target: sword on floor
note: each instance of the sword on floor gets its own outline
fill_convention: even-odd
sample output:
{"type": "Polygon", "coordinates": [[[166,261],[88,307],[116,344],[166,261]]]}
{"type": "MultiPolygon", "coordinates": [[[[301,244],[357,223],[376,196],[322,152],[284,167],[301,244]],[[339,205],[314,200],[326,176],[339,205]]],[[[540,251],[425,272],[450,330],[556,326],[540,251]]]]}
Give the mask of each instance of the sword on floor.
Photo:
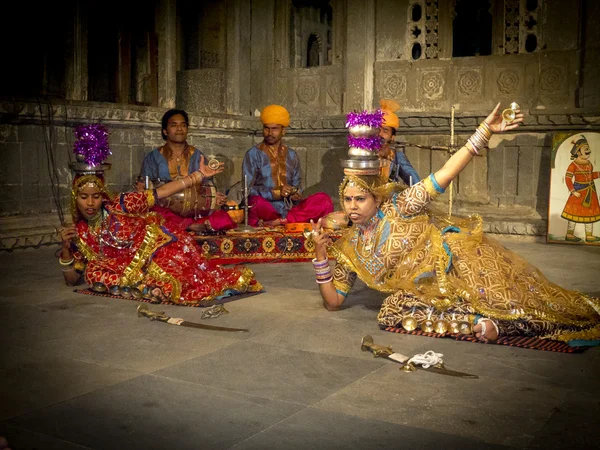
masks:
{"type": "Polygon", "coordinates": [[[146,317],[153,321],[158,321],[167,323],[172,325],[218,331],[237,332],[249,332],[249,329],[234,328],[201,324],[187,321],[181,318],[168,317],[164,312],[159,312],[151,311],[145,303],[137,307],[137,313],[138,317],[146,317]]]}
{"type": "Polygon", "coordinates": [[[476,375],[452,370],[445,368],[441,359],[443,355],[432,352],[428,352],[423,355],[416,355],[412,358],[393,351],[391,347],[386,347],[375,344],[371,335],[363,336],[361,343],[361,349],[364,351],[370,351],[376,357],[380,357],[388,359],[397,363],[401,364],[401,370],[407,372],[411,372],[417,369],[424,370],[428,372],[457,377],[475,379],[480,378],[476,375]],[[428,363],[432,363],[430,366],[428,363]]]}

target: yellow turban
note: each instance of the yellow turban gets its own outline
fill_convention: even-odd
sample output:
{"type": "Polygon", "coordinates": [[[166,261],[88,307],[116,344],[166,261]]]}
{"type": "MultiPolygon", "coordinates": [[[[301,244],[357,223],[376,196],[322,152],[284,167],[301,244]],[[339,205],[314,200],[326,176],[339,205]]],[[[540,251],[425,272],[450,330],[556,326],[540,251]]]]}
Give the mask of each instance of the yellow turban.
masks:
{"type": "Polygon", "coordinates": [[[400,109],[400,105],[393,100],[385,99],[380,99],[380,107],[384,114],[383,121],[383,126],[391,127],[395,129],[399,129],[400,122],[398,116],[393,112],[400,109]]]}
{"type": "Polygon", "coordinates": [[[289,126],[290,120],[289,112],[283,107],[279,105],[269,105],[262,110],[260,117],[262,124],[277,124],[281,125],[285,127],[289,126]]]}

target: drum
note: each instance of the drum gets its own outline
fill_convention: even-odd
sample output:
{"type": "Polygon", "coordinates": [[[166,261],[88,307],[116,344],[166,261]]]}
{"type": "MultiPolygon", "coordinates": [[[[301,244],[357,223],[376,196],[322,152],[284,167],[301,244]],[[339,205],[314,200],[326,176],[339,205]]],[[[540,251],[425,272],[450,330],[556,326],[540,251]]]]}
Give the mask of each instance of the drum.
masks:
{"type": "Polygon", "coordinates": [[[207,181],[202,184],[190,187],[183,190],[166,198],[159,200],[159,205],[169,209],[173,212],[183,217],[192,217],[196,218],[206,216],[217,209],[216,200],[216,195],[217,191],[215,186],[211,181],[207,181]]]}

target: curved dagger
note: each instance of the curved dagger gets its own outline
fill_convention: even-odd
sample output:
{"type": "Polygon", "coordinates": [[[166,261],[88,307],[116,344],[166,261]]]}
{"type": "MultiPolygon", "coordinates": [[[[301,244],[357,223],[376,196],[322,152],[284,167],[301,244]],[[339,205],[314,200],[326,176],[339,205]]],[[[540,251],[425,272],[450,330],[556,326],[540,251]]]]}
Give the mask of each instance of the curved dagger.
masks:
{"type": "Polygon", "coordinates": [[[149,319],[163,322],[174,325],[218,331],[237,332],[249,332],[249,329],[234,328],[208,325],[185,321],[185,319],[169,317],[163,312],[155,312],[150,310],[146,304],[138,305],[137,311],[138,317],[144,317],[151,318],[149,319]]]}
{"type": "Polygon", "coordinates": [[[470,374],[447,369],[441,363],[427,368],[407,362],[411,358],[401,354],[393,352],[392,348],[378,345],[374,343],[372,336],[367,335],[362,338],[361,345],[361,350],[372,352],[375,357],[381,357],[389,359],[402,365],[401,370],[407,371],[409,372],[417,369],[439,374],[464,378],[476,379],[480,378],[476,375],[470,374]]]}

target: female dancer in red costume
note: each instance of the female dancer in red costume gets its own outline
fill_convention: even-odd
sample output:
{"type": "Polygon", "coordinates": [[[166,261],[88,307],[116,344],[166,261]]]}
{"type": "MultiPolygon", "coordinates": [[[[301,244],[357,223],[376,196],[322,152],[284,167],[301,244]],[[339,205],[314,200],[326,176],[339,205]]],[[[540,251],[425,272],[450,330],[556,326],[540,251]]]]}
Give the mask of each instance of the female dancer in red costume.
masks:
{"type": "Polygon", "coordinates": [[[72,192],[72,212],[74,224],[59,230],[63,244],[59,259],[66,283],[70,285],[78,284],[82,278],[96,290],[104,290],[125,296],[141,296],[158,301],[169,301],[176,304],[195,305],[221,297],[249,291],[258,291],[262,289],[251,270],[244,268],[225,268],[212,264],[201,255],[193,239],[183,232],[166,229],[162,216],[149,211],[158,199],[174,194],[222,171],[222,167],[214,170],[206,166],[203,158],[198,171],[153,190],[125,193],[111,198],[105,188],[103,177],[103,166],[88,166],[83,170],[76,170],[72,192]]]}

